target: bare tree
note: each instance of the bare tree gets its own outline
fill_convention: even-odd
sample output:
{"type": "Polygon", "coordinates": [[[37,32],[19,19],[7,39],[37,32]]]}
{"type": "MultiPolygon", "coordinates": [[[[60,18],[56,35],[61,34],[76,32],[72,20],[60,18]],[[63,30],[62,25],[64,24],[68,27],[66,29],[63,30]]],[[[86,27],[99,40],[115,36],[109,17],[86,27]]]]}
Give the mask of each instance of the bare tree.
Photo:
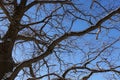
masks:
{"type": "MultiPolygon", "coordinates": [[[[120,41],[120,2],[119,0],[113,1],[115,0],[108,0],[110,1],[104,0],[0,0],[0,7],[0,34],[1,38],[0,39],[0,80],[29,80],[35,80],[39,79],[50,80],[86,80],[94,78],[98,73],[102,75],[103,74],[107,76],[111,76],[115,80],[119,80],[120,74],[120,57],[119,59],[120,51],[120,45],[119,47],[120,41]]],[[[108,77],[102,76],[108,79],[108,77]]]]}

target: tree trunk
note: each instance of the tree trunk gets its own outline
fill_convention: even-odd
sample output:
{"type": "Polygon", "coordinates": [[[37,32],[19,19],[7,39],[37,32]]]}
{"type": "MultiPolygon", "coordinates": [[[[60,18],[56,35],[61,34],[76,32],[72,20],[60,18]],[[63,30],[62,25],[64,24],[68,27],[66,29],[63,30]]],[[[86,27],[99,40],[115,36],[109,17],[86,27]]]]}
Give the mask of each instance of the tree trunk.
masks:
{"type": "Polygon", "coordinates": [[[11,72],[12,71],[15,64],[12,57],[12,52],[15,41],[18,31],[15,27],[14,25],[10,25],[8,30],[5,36],[4,36],[2,40],[4,41],[1,43],[0,44],[0,80],[4,77],[5,73],[11,72]]]}

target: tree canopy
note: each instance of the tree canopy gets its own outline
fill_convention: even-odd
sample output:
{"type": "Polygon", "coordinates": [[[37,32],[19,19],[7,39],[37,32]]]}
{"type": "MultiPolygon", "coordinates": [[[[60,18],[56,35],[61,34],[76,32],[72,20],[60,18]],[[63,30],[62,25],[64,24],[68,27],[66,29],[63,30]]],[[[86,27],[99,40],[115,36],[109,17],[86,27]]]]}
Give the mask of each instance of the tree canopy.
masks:
{"type": "Polygon", "coordinates": [[[38,80],[36,79],[43,80],[97,80],[119,80],[120,78],[120,45],[119,47],[120,41],[120,0],[1,0],[0,3],[0,80],[38,80]]]}

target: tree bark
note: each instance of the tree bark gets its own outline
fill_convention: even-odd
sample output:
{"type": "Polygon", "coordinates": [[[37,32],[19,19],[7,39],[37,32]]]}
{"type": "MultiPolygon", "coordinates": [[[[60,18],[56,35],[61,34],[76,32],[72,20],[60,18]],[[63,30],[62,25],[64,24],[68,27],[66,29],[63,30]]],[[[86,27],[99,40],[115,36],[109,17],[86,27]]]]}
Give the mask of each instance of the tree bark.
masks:
{"type": "MultiPolygon", "coordinates": [[[[13,60],[12,56],[12,52],[14,45],[14,44],[16,40],[17,35],[20,29],[17,28],[19,28],[19,24],[22,17],[24,13],[24,8],[27,2],[27,0],[21,0],[20,4],[18,6],[17,3],[16,1],[14,5],[13,3],[14,6],[14,9],[13,16],[9,16],[8,12],[4,14],[6,14],[8,18],[8,19],[10,22],[11,23],[9,27],[8,27],[9,29],[8,30],[2,39],[3,41],[4,42],[0,43],[0,80],[4,77],[5,73],[11,72],[13,70],[15,63],[13,60]],[[16,4],[17,6],[15,6],[16,4]]],[[[2,8],[4,11],[5,12],[6,10],[3,4],[2,3],[1,1],[2,8]]],[[[9,80],[8,78],[7,80],[9,80]]]]}
{"type": "Polygon", "coordinates": [[[11,24],[9,27],[9,28],[6,34],[3,38],[2,40],[4,41],[1,43],[0,44],[0,80],[4,77],[5,73],[11,72],[12,71],[15,64],[12,57],[12,52],[13,48],[16,38],[18,31],[15,27],[15,26],[11,24]]]}

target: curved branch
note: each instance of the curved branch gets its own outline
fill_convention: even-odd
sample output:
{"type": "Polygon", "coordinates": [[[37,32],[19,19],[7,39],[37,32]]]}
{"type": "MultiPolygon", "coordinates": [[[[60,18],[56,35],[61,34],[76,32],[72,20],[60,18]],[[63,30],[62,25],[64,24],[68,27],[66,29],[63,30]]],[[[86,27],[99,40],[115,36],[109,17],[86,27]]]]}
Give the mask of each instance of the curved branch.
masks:
{"type": "Polygon", "coordinates": [[[86,76],[83,77],[82,80],[86,80],[91,77],[91,75],[95,74],[96,73],[108,72],[112,71],[113,72],[120,73],[120,71],[115,70],[120,67],[120,66],[114,67],[115,68],[103,69],[98,70],[96,69],[92,69],[85,66],[74,66],[68,69],[63,73],[62,77],[65,78],[69,71],[70,72],[72,70],[81,69],[85,69],[90,71],[90,74],[86,76]]]}

